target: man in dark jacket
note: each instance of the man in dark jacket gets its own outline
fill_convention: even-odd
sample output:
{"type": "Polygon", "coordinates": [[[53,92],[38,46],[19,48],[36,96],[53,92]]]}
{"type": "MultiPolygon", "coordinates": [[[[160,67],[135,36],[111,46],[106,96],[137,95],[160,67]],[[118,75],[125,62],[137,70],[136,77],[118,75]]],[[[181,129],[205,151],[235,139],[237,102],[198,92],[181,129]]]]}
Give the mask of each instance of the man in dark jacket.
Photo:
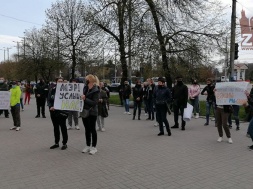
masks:
{"type": "MultiPolygon", "coordinates": [[[[8,86],[5,82],[5,79],[2,77],[0,77],[0,91],[8,91],[8,86]]],[[[1,110],[0,111],[0,115],[1,115],[3,111],[4,111],[4,114],[6,118],[9,118],[9,113],[8,109],[6,110],[1,110]]]]}
{"type": "Polygon", "coordinates": [[[42,117],[45,118],[46,118],[45,113],[45,106],[46,100],[48,93],[48,86],[44,81],[43,79],[40,79],[38,84],[36,85],[34,89],[35,93],[37,108],[37,114],[35,118],[39,118],[40,116],[40,110],[41,108],[42,117]]]}
{"type": "Polygon", "coordinates": [[[131,93],[131,88],[128,81],[126,81],[124,82],[123,95],[124,102],[125,108],[125,112],[123,113],[130,115],[132,114],[129,112],[129,100],[131,93]]]}
{"type": "Polygon", "coordinates": [[[167,114],[168,108],[167,104],[172,100],[171,93],[171,91],[166,87],[165,86],[165,80],[163,77],[159,77],[158,80],[158,85],[155,91],[154,92],[154,102],[156,109],[157,120],[159,124],[159,128],[160,132],[159,132],[158,136],[164,135],[164,131],[163,124],[164,123],[169,136],[171,136],[171,132],[169,127],[169,123],[166,116],[167,114]]]}
{"type": "Polygon", "coordinates": [[[148,85],[145,92],[146,100],[147,104],[148,116],[147,120],[154,120],[154,111],[153,104],[154,106],[153,99],[153,95],[155,87],[155,84],[154,84],[152,79],[148,78],[150,79],[147,79],[148,85]]]}
{"type": "Polygon", "coordinates": [[[186,123],[183,119],[184,112],[184,108],[188,107],[187,106],[188,96],[188,87],[185,85],[184,84],[182,80],[183,79],[182,76],[177,76],[176,78],[177,82],[172,91],[173,103],[174,115],[174,119],[175,125],[172,127],[170,128],[179,128],[178,118],[179,116],[179,112],[180,110],[182,122],[181,129],[181,130],[185,130],[185,127],[186,123]]]}
{"type": "Polygon", "coordinates": [[[210,78],[206,80],[207,84],[201,92],[201,95],[207,95],[206,102],[206,123],[204,124],[205,126],[209,125],[210,110],[212,106],[214,117],[215,115],[215,108],[216,104],[215,99],[214,90],[215,86],[212,84],[212,80],[210,78]]]}
{"type": "Polygon", "coordinates": [[[142,101],[143,95],[143,89],[141,85],[141,81],[140,83],[139,79],[136,83],[135,87],[133,89],[134,106],[133,119],[134,120],[136,115],[136,111],[138,107],[138,120],[140,120],[141,110],[142,101]]]}

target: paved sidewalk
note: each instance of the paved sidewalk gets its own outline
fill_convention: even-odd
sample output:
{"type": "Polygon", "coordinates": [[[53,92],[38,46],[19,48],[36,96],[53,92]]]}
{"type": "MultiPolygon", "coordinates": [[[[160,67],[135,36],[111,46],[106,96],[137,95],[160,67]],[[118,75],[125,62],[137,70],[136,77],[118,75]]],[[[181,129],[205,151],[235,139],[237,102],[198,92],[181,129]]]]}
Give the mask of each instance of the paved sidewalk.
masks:
{"type": "MultiPolygon", "coordinates": [[[[0,118],[0,189],[7,189],[97,189],[143,189],[147,188],[154,189],[232,189],[253,189],[253,174],[252,167],[253,151],[249,151],[246,147],[252,143],[245,135],[248,123],[241,123],[241,131],[235,131],[235,126],[231,131],[234,144],[229,144],[225,141],[221,143],[216,142],[218,134],[213,122],[208,126],[203,126],[205,119],[194,119],[186,125],[186,131],[177,130],[172,130],[172,136],[157,136],[158,130],[153,121],[147,121],[143,113],[140,121],[132,119],[132,115],[125,115],[122,107],[112,107],[109,111],[109,118],[105,118],[106,132],[98,132],[98,153],[94,155],[82,154],[81,152],[85,144],[84,130],[80,119],[80,130],[68,130],[69,136],[68,149],[64,151],[58,149],[52,150],[48,149],[54,142],[53,127],[47,110],[45,119],[41,118],[35,119],[36,107],[34,97],[30,105],[25,107],[25,111],[21,112],[22,128],[20,132],[8,130],[12,125],[12,118],[7,119],[2,116],[0,118]]],[[[173,125],[173,119],[171,115],[169,119],[170,125],[173,125]]]]}

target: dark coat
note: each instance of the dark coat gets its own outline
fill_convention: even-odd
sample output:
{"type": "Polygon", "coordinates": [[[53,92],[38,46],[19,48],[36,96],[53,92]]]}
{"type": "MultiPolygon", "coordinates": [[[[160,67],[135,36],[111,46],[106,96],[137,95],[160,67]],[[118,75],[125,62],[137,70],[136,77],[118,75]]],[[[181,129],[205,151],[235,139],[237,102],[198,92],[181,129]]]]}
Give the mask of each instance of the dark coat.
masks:
{"type": "Polygon", "coordinates": [[[35,91],[34,89],[35,93],[35,97],[38,98],[47,98],[48,94],[48,85],[45,83],[38,83],[35,87],[35,91]],[[37,97],[38,93],[40,96],[41,97],[37,97]]]}
{"type": "Polygon", "coordinates": [[[178,84],[174,86],[172,90],[172,97],[174,102],[174,106],[175,105],[179,107],[183,106],[185,108],[187,107],[188,95],[188,87],[186,85],[182,84],[178,84]]]}
{"type": "Polygon", "coordinates": [[[155,105],[160,105],[168,103],[172,101],[172,95],[170,89],[164,86],[162,87],[157,87],[155,91],[154,92],[154,101],[155,105]]]}
{"type": "Polygon", "coordinates": [[[125,85],[123,89],[123,93],[122,94],[124,99],[129,99],[131,94],[131,89],[130,85],[125,85]]]}
{"type": "Polygon", "coordinates": [[[98,102],[98,115],[101,116],[102,116],[102,112],[103,108],[106,108],[106,103],[108,98],[107,95],[106,91],[102,90],[100,90],[99,95],[99,99],[100,99],[104,100],[102,102],[98,102]]]}
{"type": "Polygon", "coordinates": [[[5,83],[1,83],[0,86],[0,91],[8,91],[8,85],[5,83]]]}
{"type": "Polygon", "coordinates": [[[207,92],[207,96],[206,101],[211,102],[209,103],[215,102],[215,97],[214,90],[215,86],[213,85],[207,85],[207,87],[206,85],[202,91],[201,90],[201,95],[204,95],[205,92],[207,92]]]}
{"type": "Polygon", "coordinates": [[[143,96],[143,89],[140,84],[139,87],[137,84],[133,89],[133,95],[134,101],[141,102],[142,102],[143,96]],[[137,101],[136,99],[139,97],[141,99],[137,101]]]}
{"type": "Polygon", "coordinates": [[[98,114],[98,104],[99,94],[99,90],[97,86],[94,86],[90,89],[88,89],[88,86],[85,86],[83,90],[83,93],[86,97],[84,101],[84,109],[90,109],[90,115],[97,116],[98,114]]]}

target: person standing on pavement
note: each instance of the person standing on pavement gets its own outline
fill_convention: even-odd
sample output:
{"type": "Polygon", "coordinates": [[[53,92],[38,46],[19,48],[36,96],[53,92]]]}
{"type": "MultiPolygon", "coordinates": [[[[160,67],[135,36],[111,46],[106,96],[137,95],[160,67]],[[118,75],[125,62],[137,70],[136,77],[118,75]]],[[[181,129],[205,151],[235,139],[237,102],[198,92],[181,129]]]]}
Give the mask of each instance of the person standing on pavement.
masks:
{"type": "Polygon", "coordinates": [[[25,86],[25,99],[24,104],[25,106],[27,101],[28,105],[30,104],[30,100],[31,94],[33,89],[29,81],[25,86]]]}
{"type": "Polygon", "coordinates": [[[200,88],[199,84],[198,84],[196,79],[194,79],[191,86],[189,88],[189,96],[190,102],[193,107],[193,113],[195,113],[195,118],[198,119],[199,117],[199,100],[200,88]]]}
{"type": "Polygon", "coordinates": [[[39,118],[40,117],[40,113],[42,113],[42,117],[45,118],[46,118],[45,113],[45,105],[48,92],[48,86],[44,81],[43,79],[40,79],[38,84],[36,85],[34,89],[35,93],[37,109],[37,114],[35,118],[39,118]]]}
{"type": "Polygon", "coordinates": [[[141,110],[142,101],[143,95],[143,89],[141,85],[141,81],[139,80],[137,80],[135,87],[133,89],[134,106],[133,116],[133,120],[135,120],[136,112],[138,107],[138,120],[140,120],[141,110]]]}
{"type": "Polygon", "coordinates": [[[154,120],[154,110],[153,105],[154,107],[153,99],[153,95],[155,87],[155,84],[154,84],[152,79],[150,78],[147,79],[148,84],[145,92],[146,96],[147,103],[148,117],[146,120],[154,120]]]}
{"type": "Polygon", "coordinates": [[[107,92],[103,89],[105,89],[104,87],[104,83],[102,82],[100,82],[99,88],[99,92],[98,109],[98,114],[97,121],[98,131],[100,131],[104,132],[105,130],[104,122],[104,118],[108,116],[108,113],[106,105],[108,100],[107,92]]]}
{"type": "Polygon", "coordinates": [[[121,83],[118,87],[118,90],[120,101],[122,107],[124,103],[123,96],[123,86],[121,83]]]}
{"type": "Polygon", "coordinates": [[[90,111],[88,117],[82,118],[83,124],[85,128],[86,143],[86,147],[83,149],[82,153],[86,153],[88,152],[92,155],[96,153],[97,151],[96,144],[97,146],[97,141],[96,122],[98,114],[98,108],[99,94],[99,90],[96,84],[99,82],[94,75],[90,74],[86,76],[86,85],[83,90],[83,95],[80,97],[84,100],[84,104],[83,108],[90,111]]]}
{"type": "MultiPolygon", "coordinates": [[[[9,90],[8,86],[5,81],[4,77],[0,77],[0,91],[8,91],[9,90]]],[[[8,109],[6,110],[0,110],[0,114],[1,116],[2,112],[4,112],[5,118],[9,118],[9,113],[8,109]]]]}
{"type": "Polygon", "coordinates": [[[20,100],[21,92],[20,88],[17,83],[17,82],[14,81],[11,83],[12,87],[10,90],[11,95],[10,97],[11,113],[13,118],[14,126],[15,127],[11,127],[10,130],[14,130],[19,131],[21,126],[20,109],[20,100]]]}
{"type": "Polygon", "coordinates": [[[173,102],[174,118],[175,125],[170,128],[179,128],[179,122],[178,124],[179,114],[179,110],[181,114],[182,125],[181,123],[181,130],[185,130],[186,123],[183,119],[184,112],[184,108],[188,107],[187,106],[188,96],[188,88],[183,82],[183,77],[181,76],[177,76],[176,79],[177,80],[176,84],[173,88],[172,93],[173,102]]]}
{"type": "Polygon", "coordinates": [[[54,102],[56,90],[57,83],[63,83],[63,79],[61,78],[57,78],[56,80],[56,84],[52,85],[49,91],[47,99],[47,103],[49,108],[51,120],[53,124],[54,130],[54,134],[55,144],[50,147],[50,149],[54,149],[59,147],[60,135],[60,130],[61,128],[62,138],[63,138],[62,143],[63,144],[61,148],[61,150],[63,150],[67,149],[68,136],[66,124],[67,114],[66,112],[66,116],[63,116],[61,112],[61,110],[55,110],[54,107],[54,102]]]}
{"type": "Polygon", "coordinates": [[[20,102],[21,108],[23,112],[24,110],[23,98],[24,94],[23,96],[25,89],[24,85],[20,82],[18,82],[18,86],[19,86],[21,91],[20,102]]]}
{"type": "Polygon", "coordinates": [[[130,115],[132,114],[129,112],[129,101],[131,93],[131,88],[128,81],[126,81],[124,82],[123,93],[123,97],[124,101],[125,111],[124,113],[130,115]]]}
{"type": "MultiPolygon", "coordinates": [[[[247,91],[245,91],[245,95],[247,96],[248,102],[248,103],[243,104],[244,107],[248,107],[251,111],[252,113],[253,111],[253,102],[252,89],[250,93],[247,91]]],[[[247,131],[247,137],[248,135],[251,139],[253,143],[253,116],[251,116],[251,121],[250,119],[249,125],[247,131]]],[[[253,150],[253,145],[249,145],[251,146],[248,146],[250,150],[253,150]]]]}
{"type": "Polygon", "coordinates": [[[165,85],[165,80],[163,77],[159,77],[158,80],[158,85],[155,91],[154,92],[154,104],[155,102],[157,120],[159,124],[159,128],[160,132],[159,131],[158,136],[164,135],[164,130],[163,123],[164,123],[169,137],[170,135],[171,137],[171,133],[168,120],[167,121],[167,116],[168,108],[167,104],[171,102],[172,100],[171,91],[165,85]]]}
{"type": "MultiPolygon", "coordinates": [[[[74,120],[75,129],[78,130],[80,130],[78,122],[79,122],[78,117],[78,111],[68,111],[68,124],[67,128],[68,130],[72,129],[72,120],[74,120]]],[[[75,79],[71,79],[70,82],[71,83],[76,83],[76,80],[75,79]]]]}
{"type": "Polygon", "coordinates": [[[215,109],[216,105],[214,91],[215,87],[212,83],[212,81],[209,77],[206,81],[207,83],[207,87],[206,85],[202,91],[201,90],[201,95],[207,95],[206,102],[206,123],[204,124],[205,126],[209,125],[210,110],[212,106],[214,116],[215,118],[215,109]]]}

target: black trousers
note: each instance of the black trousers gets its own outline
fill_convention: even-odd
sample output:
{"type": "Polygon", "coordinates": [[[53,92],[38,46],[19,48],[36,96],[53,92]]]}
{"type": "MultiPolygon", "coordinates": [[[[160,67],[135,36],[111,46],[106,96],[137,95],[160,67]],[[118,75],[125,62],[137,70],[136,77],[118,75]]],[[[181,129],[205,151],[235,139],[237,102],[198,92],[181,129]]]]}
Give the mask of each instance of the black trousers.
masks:
{"type": "Polygon", "coordinates": [[[162,104],[160,105],[156,105],[156,111],[157,121],[159,124],[159,128],[161,133],[164,133],[163,122],[165,125],[166,129],[168,133],[170,132],[169,123],[167,119],[167,106],[166,104],[162,104]]]}
{"type": "Polygon", "coordinates": [[[20,111],[20,106],[11,106],[11,113],[13,118],[14,126],[19,127],[21,126],[20,111]]]}
{"type": "Polygon", "coordinates": [[[0,110],[0,115],[4,112],[5,117],[8,117],[9,115],[9,111],[7,110],[0,110]]]}
{"type": "Polygon", "coordinates": [[[85,128],[86,144],[88,146],[96,147],[97,143],[97,139],[96,124],[97,116],[96,116],[91,115],[86,118],[82,118],[83,123],[85,128]]]}
{"type": "Polygon", "coordinates": [[[184,127],[186,124],[187,123],[183,120],[184,108],[182,105],[173,105],[174,115],[174,119],[175,125],[180,125],[178,123],[179,111],[180,109],[182,123],[182,127],[184,127]]]}
{"type": "Polygon", "coordinates": [[[41,112],[44,117],[45,115],[45,108],[46,98],[41,97],[37,97],[36,99],[37,109],[37,115],[40,116],[40,110],[41,108],[41,112]]]}
{"type": "Polygon", "coordinates": [[[62,140],[63,145],[67,144],[68,140],[68,136],[66,124],[66,118],[56,117],[56,115],[54,111],[50,111],[50,115],[54,128],[54,134],[55,140],[55,144],[59,144],[60,138],[60,128],[61,130],[62,136],[63,138],[63,142],[62,140]]]}

